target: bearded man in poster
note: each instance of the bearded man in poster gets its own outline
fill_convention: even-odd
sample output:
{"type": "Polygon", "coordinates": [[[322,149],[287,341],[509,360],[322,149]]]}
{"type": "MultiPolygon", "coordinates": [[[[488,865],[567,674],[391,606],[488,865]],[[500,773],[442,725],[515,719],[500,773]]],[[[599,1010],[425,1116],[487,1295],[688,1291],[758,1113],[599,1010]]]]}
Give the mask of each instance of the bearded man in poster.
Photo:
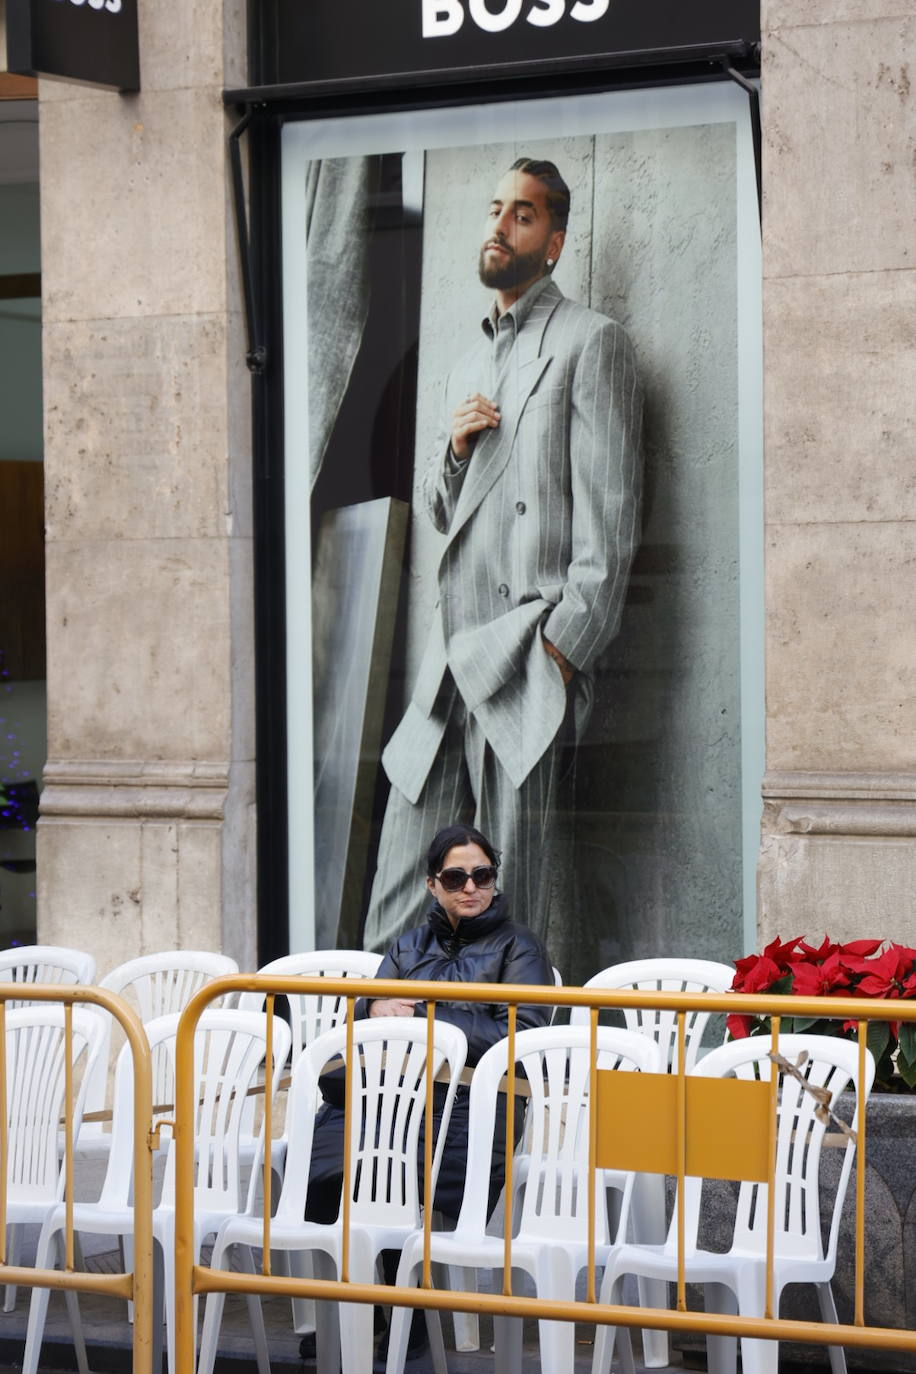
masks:
{"type": "Polygon", "coordinates": [[[423,887],[417,864],[422,836],[460,818],[493,835],[503,852],[502,878],[515,899],[515,914],[547,942],[556,957],[575,933],[551,929],[549,896],[557,878],[571,884],[571,869],[558,854],[553,822],[566,781],[561,776],[566,748],[581,736],[591,710],[595,664],[618,630],[640,523],[642,397],[632,346],[621,324],[564,297],[551,276],[564,247],[570,204],[569,189],[553,163],[522,157],[500,178],[488,211],[479,261],[480,281],[495,293],[479,339],[449,374],[445,390],[445,429],[423,489],[427,513],[446,541],[438,569],[439,600],[410,702],[382,757],[391,785],[364,938],[367,948],[384,948],[421,914],[413,895],[423,887]]]}

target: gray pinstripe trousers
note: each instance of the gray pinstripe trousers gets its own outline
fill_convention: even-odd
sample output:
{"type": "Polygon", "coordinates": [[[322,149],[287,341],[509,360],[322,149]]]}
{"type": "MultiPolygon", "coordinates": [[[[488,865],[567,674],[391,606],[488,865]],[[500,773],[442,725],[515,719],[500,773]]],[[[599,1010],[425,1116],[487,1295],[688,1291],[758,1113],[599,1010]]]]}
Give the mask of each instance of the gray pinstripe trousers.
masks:
{"type": "Polygon", "coordinates": [[[509,780],[473,715],[469,715],[452,679],[447,672],[434,709],[447,717],[442,743],[421,794],[414,805],[395,787],[391,788],[381,832],[379,855],[364,932],[364,948],[385,951],[401,932],[416,925],[431,901],[426,886],[425,854],[435,833],[450,822],[466,822],[478,828],[503,854],[498,885],[509,897],[512,918],[529,927],[550,947],[550,874],[569,867],[562,862],[565,847],[554,821],[559,800],[573,797],[572,777],[562,772],[572,755],[571,734],[566,725],[518,789],[509,780]]]}

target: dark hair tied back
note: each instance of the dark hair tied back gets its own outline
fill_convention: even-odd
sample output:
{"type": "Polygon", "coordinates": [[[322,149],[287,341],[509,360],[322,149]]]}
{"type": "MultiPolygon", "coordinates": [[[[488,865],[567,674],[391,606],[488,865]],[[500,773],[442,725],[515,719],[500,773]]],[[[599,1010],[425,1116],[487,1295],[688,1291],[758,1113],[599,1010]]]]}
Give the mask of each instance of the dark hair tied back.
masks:
{"type": "Polygon", "coordinates": [[[459,823],[453,823],[439,830],[433,839],[427,852],[427,876],[433,878],[441,871],[447,855],[453,847],[471,844],[476,844],[483,850],[491,864],[498,868],[500,860],[500,853],[480,831],[470,826],[459,823]]]}
{"type": "Polygon", "coordinates": [[[569,188],[555,164],[551,161],[534,159],[526,156],[517,159],[508,170],[522,172],[542,182],[546,189],[546,203],[551,217],[552,225],[555,230],[566,230],[570,211],[571,195],[569,188]]]}

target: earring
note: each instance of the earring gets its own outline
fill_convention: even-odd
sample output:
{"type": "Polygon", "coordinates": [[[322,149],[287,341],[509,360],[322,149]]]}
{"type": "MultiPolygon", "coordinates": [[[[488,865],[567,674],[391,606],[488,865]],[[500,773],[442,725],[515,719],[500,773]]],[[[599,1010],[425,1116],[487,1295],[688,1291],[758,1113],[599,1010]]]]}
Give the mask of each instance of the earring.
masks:
{"type": "Polygon", "coordinates": [[[546,265],[548,268],[552,268],[554,265],[554,260],[551,258],[547,258],[546,265]]]}

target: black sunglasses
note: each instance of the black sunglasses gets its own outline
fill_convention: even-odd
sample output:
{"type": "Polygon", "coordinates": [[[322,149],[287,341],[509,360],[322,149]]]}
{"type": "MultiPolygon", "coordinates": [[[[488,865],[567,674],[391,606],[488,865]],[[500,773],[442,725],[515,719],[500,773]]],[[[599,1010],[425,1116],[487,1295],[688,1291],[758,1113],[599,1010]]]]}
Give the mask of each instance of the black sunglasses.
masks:
{"type": "Polygon", "coordinates": [[[460,868],[449,868],[442,871],[435,876],[446,892],[453,893],[457,892],[464,888],[469,878],[477,889],[487,889],[495,885],[498,870],[493,866],[478,866],[468,872],[460,868]]]}

